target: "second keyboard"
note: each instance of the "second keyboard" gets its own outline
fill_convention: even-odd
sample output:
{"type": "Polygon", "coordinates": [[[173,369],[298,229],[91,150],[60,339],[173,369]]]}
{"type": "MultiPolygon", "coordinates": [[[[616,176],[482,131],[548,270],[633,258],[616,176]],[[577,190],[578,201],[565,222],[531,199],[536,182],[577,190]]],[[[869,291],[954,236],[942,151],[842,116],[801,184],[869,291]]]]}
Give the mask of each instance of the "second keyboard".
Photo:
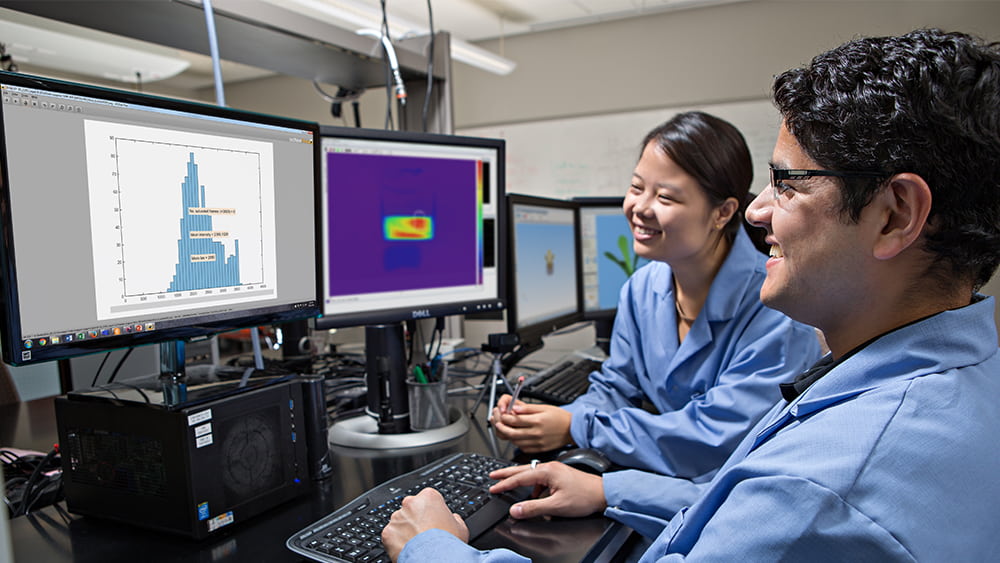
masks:
{"type": "Polygon", "coordinates": [[[526,383],[522,392],[523,396],[542,400],[554,405],[561,405],[570,403],[589,388],[589,374],[595,370],[600,369],[602,361],[594,359],[580,358],[572,361],[565,361],[534,378],[526,383]]]}

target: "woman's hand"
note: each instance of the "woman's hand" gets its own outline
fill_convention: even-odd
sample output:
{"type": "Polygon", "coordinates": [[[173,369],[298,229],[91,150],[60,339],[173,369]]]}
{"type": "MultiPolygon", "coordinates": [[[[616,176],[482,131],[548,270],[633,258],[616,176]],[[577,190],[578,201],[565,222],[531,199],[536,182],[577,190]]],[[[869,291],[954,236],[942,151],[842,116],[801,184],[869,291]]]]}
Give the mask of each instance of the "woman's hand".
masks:
{"type": "Polygon", "coordinates": [[[559,407],[542,404],[531,404],[516,400],[511,413],[506,412],[511,399],[510,395],[504,394],[500,399],[491,414],[490,421],[498,436],[513,443],[523,451],[528,453],[548,451],[560,448],[572,442],[570,431],[571,413],[559,407]]]}

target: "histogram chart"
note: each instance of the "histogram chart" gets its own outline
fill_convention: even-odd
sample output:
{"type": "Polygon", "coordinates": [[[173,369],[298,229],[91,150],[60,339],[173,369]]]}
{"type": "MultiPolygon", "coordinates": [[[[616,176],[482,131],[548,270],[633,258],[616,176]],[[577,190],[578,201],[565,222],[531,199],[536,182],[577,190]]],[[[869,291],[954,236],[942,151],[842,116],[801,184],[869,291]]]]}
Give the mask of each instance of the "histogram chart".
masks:
{"type": "Polygon", "coordinates": [[[227,254],[227,246],[218,239],[230,239],[228,231],[214,230],[214,219],[235,216],[237,212],[234,208],[211,208],[206,206],[205,187],[199,184],[198,168],[193,151],[187,164],[187,173],[182,184],[182,206],[181,233],[178,242],[178,260],[174,277],[167,290],[171,292],[206,289],[240,285],[239,256],[239,239],[234,240],[232,254],[227,254]]]}
{"type": "Polygon", "coordinates": [[[147,313],[151,315],[275,298],[274,190],[272,145],[258,141],[88,120],[85,125],[96,292],[99,318],[104,319],[147,313]]]}

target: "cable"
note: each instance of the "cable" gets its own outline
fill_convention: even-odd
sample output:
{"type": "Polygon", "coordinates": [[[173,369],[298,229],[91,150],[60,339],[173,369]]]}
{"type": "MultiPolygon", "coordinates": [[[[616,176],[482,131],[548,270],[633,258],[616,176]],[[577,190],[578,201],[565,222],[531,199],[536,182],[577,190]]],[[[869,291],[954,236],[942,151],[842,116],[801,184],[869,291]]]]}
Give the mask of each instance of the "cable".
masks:
{"type": "Polygon", "coordinates": [[[317,81],[312,81],[314,88],[324,100],[331,104],[331,115],[338,119],[342,118],[342,106],[343,102],[351,102],[355,113],[355,117],[356,127],[360,127],[359,103],[358,101],[365,91],[363,88],[358,90],[339,87],[336,95],[331,95],[323,90],[317,81]]]}
{"type": "MultiPolygon", "coordinates": [[[[385,118],[384,129],[393,129],[392,120],[392,100],[390,83],[395,54],[391,44],[389,27],[387,21],[387,11],[386,0],[380,0],[381,15],[382,15],[380,30],[380,35],[385,59],[387,64],[386,71],[386,114],[385,118]]],[[[402,123],[397,122],[401,130],[403,128],[402,123]]]]}
{"type": "Polygon", "coordinates": [[[115,393],[114,389],[119,389],[123,388],[128,389],[132,389],[139,393],[147,404],[151,403],[150,397],[143,391],[143,389],[136,385],[127,383],[110,383],[110,382],[95,389],[106,391],[116,398],[119,396],[115,393]]]}
{"type": "Polygon", "coordinates": [[[427,357],[433,359],[439,359],[441,347],[443,343],[443,339],[444,325],[445,321],[444,317],[436,317],[435,324],[431,337],[431,342],[427,349],[427,357]]]}
{"type": "Polygon", "coordinates": [[[381,30],[361,29],[356,32],[360,35],[372,37],[380,40],[387,65],[386,72],[386,90],[387,94],[386,109],[385,129],[392,129],[392,114],[393,82],[395,86],[395,97],[400,103],[400,118],[397,122],[401,129],[405,126],[405,110],[407,94],[405,89],[405,85],[400,74],[398,60],[389,35],[389,27],[387,21],[387,12],[385,0],[380,1],[382,13],[381,30]]]}
{"type": "Polygon", "coordinates": [[[433,75],[435,52],[435,35],[433,19],[433,12],[431,4],[431,0],[427,0],[427,4],[428,20],[430,37],[428,49],[427,73],[427,85],[424,98],[421,117],[422,121],[422,128],[425,133],[428,129],[428,120],[429,104],[432,96],[433,82],[434,82],[433,75]]]}
{"type": "Polygon", "coordinates": [[[360,90],[353,90],[340,87],[336,95],[331,95],[322,89],[317,80],[313,80],[312,82],[315,89],[324,100],[331,103],[337,103],[358,100],[364,92],[364,89],[360,90]]]}
{"type": "Polygon", "coordinates": [[[116,376],[122,366],[134,349],[134,347],[130,347],[123,355],[118,362],[107,382],[110,383],[114,382],[116,376]]]}
{"type": "Polygon", "coordinates": [[[100,373],[108,359],[111,353],[110,349],[105,355],[102,361],[96,371],[92,382],[91,387],[96,387],[99,376],[100,373]]]}
{"type": "Polygon", "coordinates": [[[55,445],[51,451],[39,462],[35,465],[34,469],[21,488],[22,494],[17,509],[14,514],[15,517],[24,515],[28,513],[33,505],[37,502],[45,488],[37,489],[46,473],[42,469],[49,466],[51,461],[59,452],[58,445],[55,445]]]}
{"type": "Polygon", "coordinates": [[[361,128],[361,118],[359,104],[359,100],[353,100],[352,103],[352,107],[354,111],[355,121],[355,127],[361,128]]]}
{"type": "Polygon", "coordinates": [[[224,86],[221,69],[221,63],[218,46],[215,24],[214,12],[211,0],[203,0],[202,2],[205,14],[213,72],[216,97],[216,104],[220,106],[225,106],[224,86]]]}

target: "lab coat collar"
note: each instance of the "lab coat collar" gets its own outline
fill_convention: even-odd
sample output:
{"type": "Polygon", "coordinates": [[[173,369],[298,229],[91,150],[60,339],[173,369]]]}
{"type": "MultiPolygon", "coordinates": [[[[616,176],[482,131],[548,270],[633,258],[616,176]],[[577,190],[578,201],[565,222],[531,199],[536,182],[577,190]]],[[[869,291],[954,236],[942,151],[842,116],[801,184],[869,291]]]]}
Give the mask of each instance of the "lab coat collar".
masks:
{"type": "MultiPolygon", "coordinates": [[[[747,293],[747,289],[754,281],[754,271],[766,276],[763,255],[756,249],[744,229],[740,228],[729,252],[713,282],[705,303],[700,314],[705,316],[709,322],[728,321],[735,317],[740,308],[741,300],[747,293]]],[[[755,298],[758,292],[752,292],[755,298]]]]}
{"type": "Polygon", "coordinates": [[[997,328],[993,317],[994,298],[976,294],[972,304],[962,308],[942,312],[883,335],[841,362],[783,409],[775,421],[768,425],[757,435],[753,447],[755,448],[792,419],[801,419],[834,404],[872,389],[897,381],[905,381],[959,367],[980,363],[997,352],[997,328]]]}
{"type": "MultiPolygon", "coordinates": [[[[671,361],[672,366],[678,365],[695,353],[712,342],[713,338],[712,324],[730,321],[738,314],[742,299],[749,294],[756,298],[758,291],[748,291],[749,286],[763,278],[766,274],[763,255],[755,248],[745,230],[740,228],[730,250],[711,286],[707,299],[678,352],[671,361]]],[[[671,275],[668,268],[663,283],[659,283],[656,291],[662,292],[662,299],[669,300],[671,308],[675,297],[671,275]]]]}

